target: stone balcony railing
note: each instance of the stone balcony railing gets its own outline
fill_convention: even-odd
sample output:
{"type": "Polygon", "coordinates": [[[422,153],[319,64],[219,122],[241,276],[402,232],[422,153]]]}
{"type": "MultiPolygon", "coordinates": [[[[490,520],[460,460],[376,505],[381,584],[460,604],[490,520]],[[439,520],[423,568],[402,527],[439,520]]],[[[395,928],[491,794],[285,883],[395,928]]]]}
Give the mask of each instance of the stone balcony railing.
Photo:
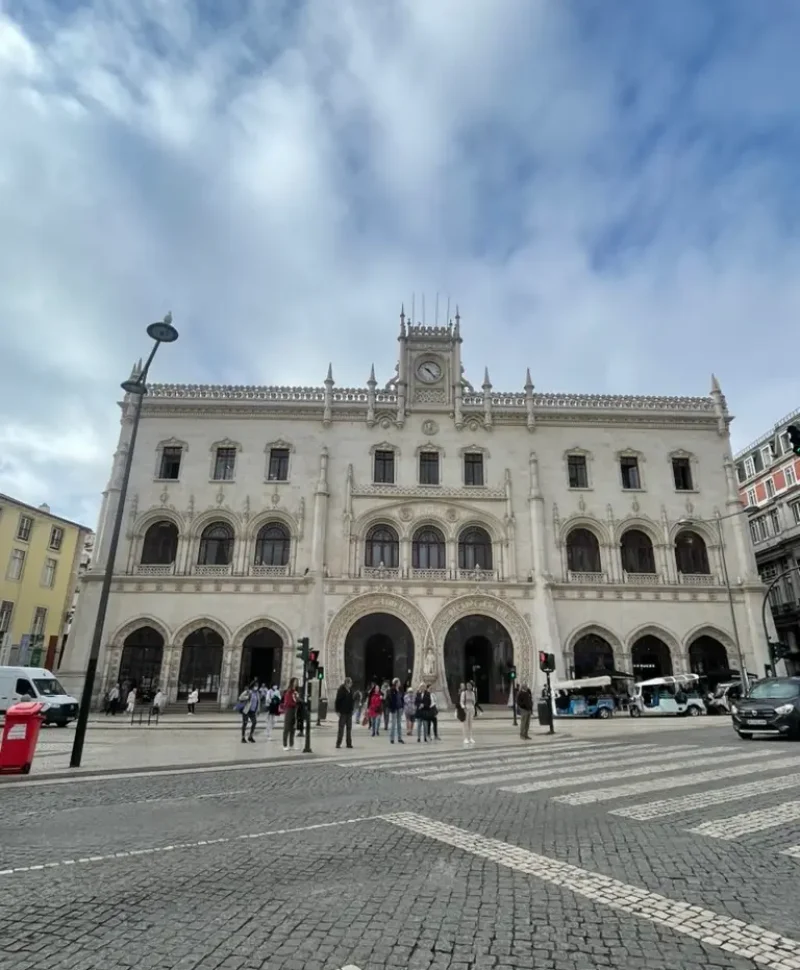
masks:
{"type": "Polygon", "coordinates": [[[285,577],[290,575],[290,568],[288,564],[284,565],[269,565],[259,564],[251,566],[250,571],[250,575],[261,578],[278,577],[285,577]]]}
{"type": "Polygon", "coordinates": [[[481,582],[485,581],[489,582],[497,580],[498,574],[496,570],[488,569],[476,568],[474,569],[458,569],[458,580],[481,582]]]}
{"type": "Polygon", "coordinates": [[[711,574],[694,574],[678,573],[678,580],[680,584],[692,586],[710,586],[719,585],[717,577],[711,574]]]}
{"type": "Polygon", "coordinates": [[[634,573],[623,571],[623,576],[625,584],[638,585],[658,585],[662,583],[662,577],[657,573],[634,573]]]}
{"type": "Polygon", "coordinates": [[[569,583],[586,584],[604,584],[608,581],[605,572],[585,571],[573,571],[569,570],[567,575],[569,583]]]}
{"type": "Polygon", "coordinates": [[[215,577],[224,576],[232,575],[232,564],[216,565],[218,564],[210,565],[197,564],[192,568],[192,573],[197,576],[215,577]]]}
{"type": "Polygon", "coordinates": [[[401,569],[397,567],[391,567],[379,566],[377,567],[363,567],[362,572],[362,577],[370,579],[380,579],[385,580],[401,578],[401,569]]]}
{"type": "Polygon", "coordinates": [[[139,564],[135,566],[136,575],[156,577],[169,576],[176,573],[175,562],[168,564],[139,564]]]}
{"type": "Polygon", "coordinates": [[[441,569],[437,568],[411,568],[410,575],[411,579],[435,582],[448,580],[450,576],[450,571],[445,568],[441,569]]]}

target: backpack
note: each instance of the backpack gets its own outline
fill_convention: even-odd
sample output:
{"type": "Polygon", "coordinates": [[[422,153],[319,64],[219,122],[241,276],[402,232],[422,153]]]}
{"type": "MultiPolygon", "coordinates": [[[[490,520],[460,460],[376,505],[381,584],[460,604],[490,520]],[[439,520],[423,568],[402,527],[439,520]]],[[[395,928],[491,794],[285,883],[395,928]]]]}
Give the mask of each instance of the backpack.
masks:
{"type": "Polygon", "coordinates": [[[281,704],[281,696],[276,692],[272,697],[269,703],[268,712],[271,715],[278,715],[280,710],[281,704]]]}

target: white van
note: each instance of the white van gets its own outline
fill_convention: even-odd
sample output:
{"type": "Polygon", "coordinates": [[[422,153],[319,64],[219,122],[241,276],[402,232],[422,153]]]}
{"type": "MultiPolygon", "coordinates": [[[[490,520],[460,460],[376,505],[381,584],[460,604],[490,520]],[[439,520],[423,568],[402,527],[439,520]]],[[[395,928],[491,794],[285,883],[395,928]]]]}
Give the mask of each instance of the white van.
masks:
{"type": "Polygon", "coordinates": [[[78,716],[78,701],[67,693],[51,672],[43,668],[18,667],[2,666],[0,670],[0,714],[3,714],[26,694],[34,701],[39,701],[47,705],[44,711],[45,723],[64,727],[78,716]]]}

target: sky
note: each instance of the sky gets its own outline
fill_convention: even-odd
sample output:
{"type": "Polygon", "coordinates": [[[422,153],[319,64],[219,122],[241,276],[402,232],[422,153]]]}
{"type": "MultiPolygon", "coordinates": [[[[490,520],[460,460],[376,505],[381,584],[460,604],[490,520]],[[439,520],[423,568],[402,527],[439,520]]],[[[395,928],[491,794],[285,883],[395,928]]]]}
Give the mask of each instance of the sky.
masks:
{"type": "Polygon", "coordinates": [[[0,491],[94,526],[119,428],[119,383],[149,347],[145,326],[170,310],[182,337],[160,351],[150,376],[157,382],[320,385],[331,360],[337,386],[364,386],[373,362],[381,385],[393,374],[400,305],[426,298],[426,323],[459,303],[467,378],[478,384],[487,365],[496,391],[522,390],[528,365],[538,391],[705,395],[716,372],[734,415],[733,446],[741,449],[797,405],[795,353],[800,315],[800,114],[799,1],[779,0],[136,0],[0,0],[0,491]]]}

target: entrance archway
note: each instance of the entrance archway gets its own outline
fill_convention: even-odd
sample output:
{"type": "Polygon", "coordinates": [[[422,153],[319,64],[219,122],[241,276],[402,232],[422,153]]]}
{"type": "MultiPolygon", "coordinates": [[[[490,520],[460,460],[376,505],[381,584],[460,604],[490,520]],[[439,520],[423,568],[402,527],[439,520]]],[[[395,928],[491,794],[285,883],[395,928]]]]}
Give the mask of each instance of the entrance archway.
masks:
{"type": "Polygon", "coordinates": [[[181,657],[177,697],[184,700],[192,689],[197,689],[201,699],[216,700],[219,694],[223,652],[223,638],[218,632],[208,627],[202,627],[188,635],[184,641],[181,657]]]}
{"type": "Polygon", "coordinates": [[[164,646],[164,637],[152,627],[145,625],[130,633],[124,641],[117,681],[126,691],[136,688],[139,698],[152,696],[157,688],[160,676],[164,646]]]}
{"type": "Polygon", "coordinates": [[[709,635],[700,635],[689,645],[689,662],[691,671],[707,679],[709,686],[713,688],[717,683],[730,679],[731,673],[729,666],[729,661],[726,649],[720,641],[709,635]]]}
{"type": "Polygon", "coordinates": [[[461,618],[450,627],[444,639],[444,660],[448,691],[454,703],[458,700],[459,684],[471,679],[475,683],[478,701],[482,704],[508,704],[511,688],[509,669],[514,663],[514,651],[512,639],[506,628],[494,618],[475,613],[461,618]]]}
{"type": "Polygon", "coordinates": [[[407,625],[397,617],[386,613],[373,613],[362,617],[353,624],[346,636],[344,653],[345,665],[345,675],[352,678],[354,687],[363,691],[372,681],[381,682],[397,678],[403,683],[410,681],[414,665],[414,652],[415,646],[413,636],[407,625]]]}
{"type": "Polygon", "coordinates": [[[610,675],[614,670],[614,652],[609,642],[603,637],[595,633],[588,633],[579,638],[574,645],[574,679],[579,679],[597,676],[610,675]]]}
{"type": "Polygon", "coordinates": [[[637,682],[659,677],[673,676],[673,663],[671,653],[666,643],[658,637],[651,635],[646,635],[639,638],[633,645],[631,649],[631,659],[634,678],[637,682]]]}
{"type": "Polygon", "coordinates": [[[283,642],[279,634],[271,629],[263,627],[250,633],[243,641],[239,683],[239,691],[254,680],[263,685],[271,686],[279,684],[281,673],[283,642]]]}

